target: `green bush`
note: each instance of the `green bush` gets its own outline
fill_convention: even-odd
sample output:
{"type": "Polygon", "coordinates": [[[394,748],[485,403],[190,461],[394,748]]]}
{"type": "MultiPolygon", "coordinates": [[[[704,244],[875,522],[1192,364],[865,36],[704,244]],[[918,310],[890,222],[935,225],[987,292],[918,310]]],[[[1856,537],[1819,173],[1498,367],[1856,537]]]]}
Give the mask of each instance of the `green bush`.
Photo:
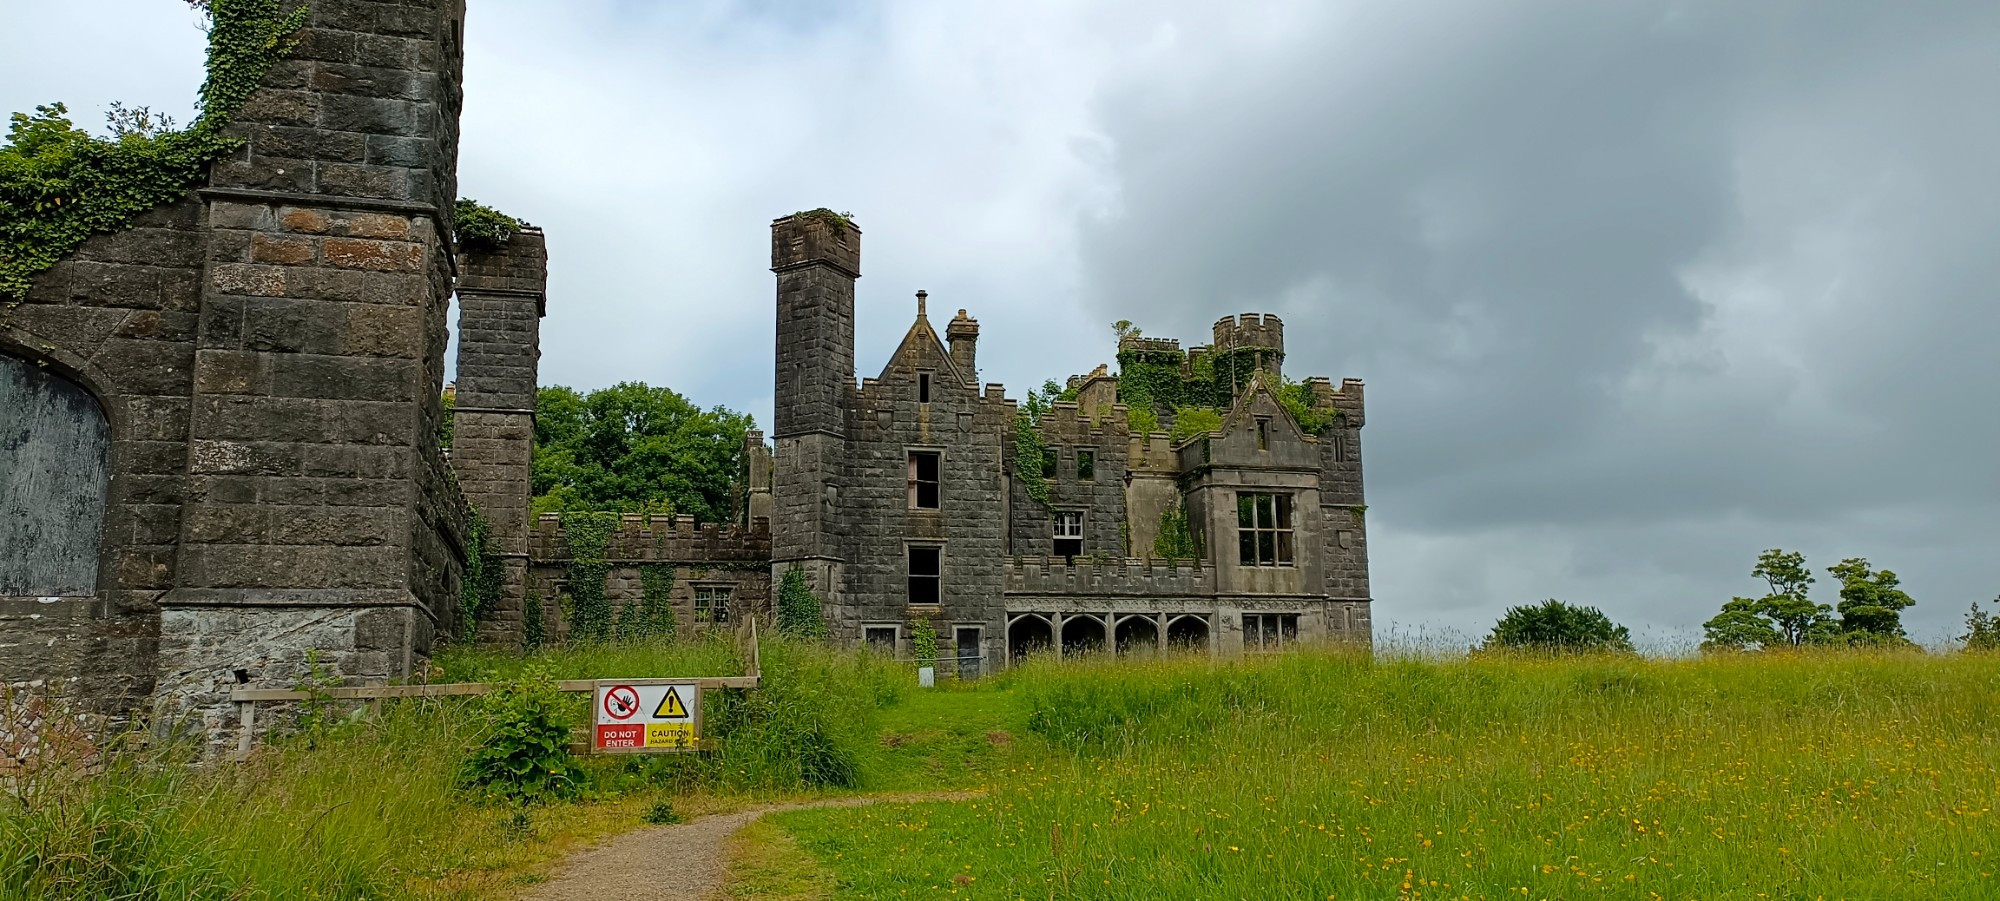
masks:
{"type": "Polygon", "coordinates": [[[778,591],[777,612],[779,631],[785,635],[804,639],[824,639],[827,633],[820,599],[810,589],[804,571],[793,565],[782,577],[778,591]]]}
{"type": "Polygon", "coordinates": [[[1485,650],[1518,649],[1548,652],[1631,652],[1633,648],[1628,628],[1614,623],[1597,608],[1572,605],[1550,598],[1541,604],[1509,608],[1493,629],[1483,646],[1485,650]]]}
{"type": "Polygon", "coordinates": [[[571,725],[575,718],[554,680],[543,670],[531,669],[513,682],[483,697],[479,709],[484,734],[463,765],[460,784],[509,800],[532,801],[572,798],[585,788],[585,775],[570,751],[571,725]]]}

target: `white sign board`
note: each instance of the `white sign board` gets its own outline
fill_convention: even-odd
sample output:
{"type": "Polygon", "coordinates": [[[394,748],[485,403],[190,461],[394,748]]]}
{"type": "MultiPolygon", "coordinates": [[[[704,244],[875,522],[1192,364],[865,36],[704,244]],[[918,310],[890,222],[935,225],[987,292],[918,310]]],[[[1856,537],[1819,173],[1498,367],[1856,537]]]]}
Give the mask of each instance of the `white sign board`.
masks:
{"type": "Polygon", "coordinates": [[[610,753],[656,753],[694,750],[699,743],[701,720],[700,710],[701,694],[698,682],[654,680],[604,680],[597,683],[594,694],[595,727],[593,731],[593,751],[610,753]]]}

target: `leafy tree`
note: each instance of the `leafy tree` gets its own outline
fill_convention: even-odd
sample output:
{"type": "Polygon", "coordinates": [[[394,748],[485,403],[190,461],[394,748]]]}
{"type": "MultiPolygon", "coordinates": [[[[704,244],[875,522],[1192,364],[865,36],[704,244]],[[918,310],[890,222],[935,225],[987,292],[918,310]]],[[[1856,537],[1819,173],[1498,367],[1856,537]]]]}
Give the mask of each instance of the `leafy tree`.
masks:
{"type": "Polygon", "coordinates": [[[780,582],[777,605],[778,626],[782,634],[804,638],[817,639],[826,637],[827,632],[820,599],[812,593],[803,570],[795,566],[786,571],[780,582]]]}
{"type": "Polygon", "coordinates": [[[536,511],[587,510],[689,514],[706,523],[733,519],[731,489],[741,473],[744,435],[754,424],[751,417],[719,406],[702,410],[675,391],[629,381],[585,394],[563,386],[539,390],[532,475],[536,511]]]}
{"type": "Polygon", "coordinates": [[[1898,644],[1907,642],[1900,620],[1900,612],[1916,602],[1898,587],[1900,579],[1890,570],[1874,570],[1864,558],[1848,558],[1827,570],[1841,581],[1839,609],[1842,618],[1841,631],[1851,643],[1879,643],[1898,644]]]}
{"type": "MultiPolygon", "coordinates": [[[[2000,616],[1983,610],[1975,601],[1966,617],[1967,632],[1962,639],[1966,651],[2000,651],[2000,616]]],[[[2000,607],[2000,598],[1996,598],[1995,603],[1996,607],[2000,607]]]]}
{"type": "Polygon", "coordinates": [[[1751,574],[1768,582],[1769,594],[1759,599],[1735,598],[1725,604],[1719,614],[1704,624],[1704,648],[1741,650],[1782,646],[1797,646],[1834,639],[1836,631],[1831,608],[1808,600],[1807,591],[1814,580],[1802,553],[1770,548],[1760,554],[1751,574]]]}
{"type": "Polygon", "coordinates": [[[1509,608],[1495,626],[1482,647],[1488,650],[1505,648],[1579,652],[1600,651],[1616,651],[1629,652],[1633,650],[1628,629],[1613,622],[1597,608],[1572,605],[1550,598],[1541,604],[1509,608]]]}

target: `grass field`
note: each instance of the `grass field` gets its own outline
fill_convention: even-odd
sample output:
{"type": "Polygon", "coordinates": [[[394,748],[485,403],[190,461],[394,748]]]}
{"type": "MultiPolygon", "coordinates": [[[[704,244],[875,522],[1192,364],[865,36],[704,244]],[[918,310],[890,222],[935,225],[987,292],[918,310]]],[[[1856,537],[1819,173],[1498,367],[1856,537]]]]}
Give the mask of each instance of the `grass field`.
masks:
{"type": "Polygon", "coordinates": [[[930,729],[960,736],[992,727],[1027,731],[984,779],[989,794],[974,802],[792,812],[775,819],[817,868],[833,873],[837,898],[1269,898],[2000,899],[1994,856],[2000,853],[2000,659],[1917,655],[1738,657],[1663,662],[1599,659],[1371,663],[1359,656],[1311,652],[1223,665],[1200,659],[1030,667],[985,690],[919,696],[930,729]]]}

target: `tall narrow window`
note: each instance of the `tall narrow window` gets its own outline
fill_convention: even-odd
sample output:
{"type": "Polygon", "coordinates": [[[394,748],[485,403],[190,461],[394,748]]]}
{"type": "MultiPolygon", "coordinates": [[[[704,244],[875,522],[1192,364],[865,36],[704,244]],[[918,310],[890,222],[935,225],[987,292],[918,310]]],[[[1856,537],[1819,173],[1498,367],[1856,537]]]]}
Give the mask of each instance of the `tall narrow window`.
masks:
{"type": "Polygon", "coordinates": [[[942,548],[938,546],[909,546],[908,554],[909,603],[913,605],[935,605],[941,603],[941,566],[942,548]]]}
{"type": "Polygon", "coordinates": [[[1056,478],[1058,472],[1060,459],[1060,452],[1058,448],[1045,448],[1043,452],[1043,478],[1048,479],[1056,478]]]}
{"type": "Polygon", "coordinates": [[[908,490],[909,508],[919,510],[935,510],[940,508],[941,482],[941,457],[938,452],[910,451],[908,459],[908,490]]]}
{"type": "Polygon", "coordinates": [[[1095,451],[1088,449],[1078,449],[1077,454],[1077,479],[1084,482],[1093,481],[1095,477],[1095,451]]]}
{"type": "Polygon", "coordinates": [[[1257,428],[1257,440],[1258,450],[1263,451],[1269,451],[1269,420],[1260,418],[1256,422],[1257,428]]]}
{"type": "Polygon", "coordinates": [[[918,390],[920,403],[927,404],[931,402],[932,377],[931,373],[925,372],[918,375],[918,390]]]}
{"type": "Polygon", "coordinates": [[[1083,555],[1083,513],[1079,511],[1057,511],[1054,517],[1054,555],[1068,558],[1083,555]]]}
{"type": "Polygon", "coordinates": [[[1333,458],[1336,463],[1347,462],[1347,449],[1345,440],[1343,435],[1336,431],[1331,435],[1333,458]]]}
{"type": "Polygon", "coordinates": [[[1239,559],[1242,566],[1290,566],[1293,561],[1293,534],[1291,496],[1286,494],[1238,493],[1239,529],[1239,559]]]}

